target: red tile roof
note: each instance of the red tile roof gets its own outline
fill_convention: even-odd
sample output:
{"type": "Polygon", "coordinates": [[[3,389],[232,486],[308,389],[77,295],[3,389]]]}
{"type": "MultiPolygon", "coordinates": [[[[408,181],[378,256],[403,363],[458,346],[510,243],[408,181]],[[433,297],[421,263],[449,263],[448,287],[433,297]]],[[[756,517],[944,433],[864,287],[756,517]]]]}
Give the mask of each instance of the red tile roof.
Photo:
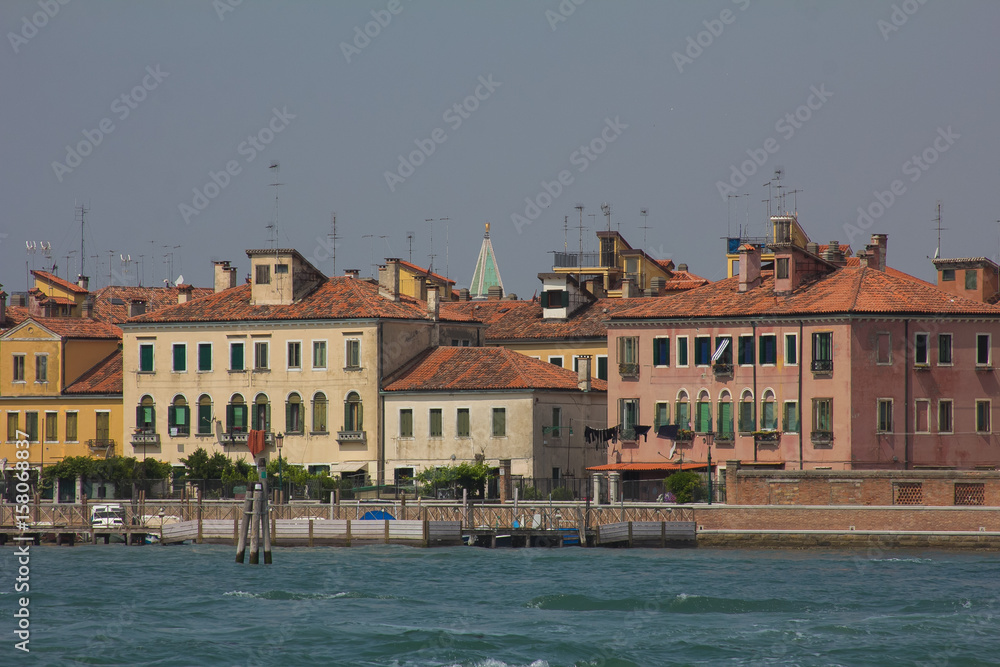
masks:
{"type": "MultiPolygon", "coordinates": [[[[378,318],[401,319],[428,319],[425,302],[401,295],[397,303],[380,295],[377,282],[348,277],[331,277],[301,299],[289,305],[250,305],[252,285],[245,284],[181,304],[165,307],[157,311],[134,317],[127,321],[139,323],[285,320],[362,319],[378,318]]],[[[441,320],[475,322],[474,318],[441,308],[441,320]]]]}
{"type": "Polygon", "coordinates": [[[122,335],[121,330],[115,325],[89,318],[69,317],[32,317],[30,319],[63,338],[82,339],[120,339],[122,335]]]}
{"type": "Polygon", "coordinates": [[[669,291],[694,289],[694,288],[709,284],[709,280],[687,271],[678,271],[674,270],[672,276],[665,282],[665,290],[669,291]]]}
{"type": "MultiPolygon", "coordinates": [[[[385,391],[458,391],[536,389],[579,390],[577,373],[500,347],[438,347],[426,351],[405,367],[386,380],[385,391]]],[[[593,391],[607,391],[607,382],[596,378],[591,381],[593,391]]]]}
{"type": "Polygon", "coordinates": [[[74,382],[64,389],[64,394],[123,394],[123,373],[122,354],[121,350],[116,350],[87,371],[74,382]]]}
{"type": "MultiPolygon", "coordinates": [[[[129,318],[129,302],[133,300],[142,300],[146,302],[146,311],[151,312],[173,305],[177,305],[179,292],[186,291],[182,286],[172,287],[107,286],[96,291],[94,295],[94,318],[115,323],[123,322],[129,318]],[[123,303],[111,303],[114,299],[123,303]]],[[[192,288],[184,286],[190,288],[190,299],[192,300],[214,294],[214,288],[192,288]]]]}
{"type": "Polygon", "coordinates": [[[5,321],[0,322],[0,332],[18,325],[29,317],[29,313],[28,308],[23,306],[12,306],[8,305],[5,310],[5,321]]]}
{"type": "Polygon", "coordinates": [[[762,285],[744,293],[738,291],[739,277],[735,276],[689,291],[680,293],[666,300],[652,299],[613,316],[614,320],[641,319],[705,318],[850,313],[986,315],[1000,318],[1000,308],[962,297],[954,296],[901,272],[882,272],[874,269],[848,266],[801,285],[788,296],[775,296],[773,272],[762,272],[762,285]]]}
{"type": "Polygon", "coordinates": [[[404,260],[399,260],[399,264],[406,267],[414,272],[432,277],[442,282],[454,285],[455,281],[435,273],[431,272],[424,268],[404,260]]]}
{"type": "Polygon", "coordinates": [[[32,275],[45,281],[59,286],[68,291],[79,294],[88,294],[88,290],[82,288],[74,283],[69,282],[51,273],[39,270],[31,270],[32,275]]]}

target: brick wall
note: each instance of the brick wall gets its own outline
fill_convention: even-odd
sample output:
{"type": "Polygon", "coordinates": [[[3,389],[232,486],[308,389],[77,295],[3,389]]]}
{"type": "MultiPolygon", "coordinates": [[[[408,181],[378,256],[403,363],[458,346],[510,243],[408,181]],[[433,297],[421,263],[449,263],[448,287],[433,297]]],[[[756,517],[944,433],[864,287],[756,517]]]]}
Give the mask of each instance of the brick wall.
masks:
{"type": "Polygon", "coordinates": [[[842,508],[714,505],[695,507],[694,518],[700,530],[809,531],[820,530],[851,532],[849,531],[1000,531],[1000,514],[995,508],[938,508],[903,506],[891,507],[846,507],[842,508]]]}

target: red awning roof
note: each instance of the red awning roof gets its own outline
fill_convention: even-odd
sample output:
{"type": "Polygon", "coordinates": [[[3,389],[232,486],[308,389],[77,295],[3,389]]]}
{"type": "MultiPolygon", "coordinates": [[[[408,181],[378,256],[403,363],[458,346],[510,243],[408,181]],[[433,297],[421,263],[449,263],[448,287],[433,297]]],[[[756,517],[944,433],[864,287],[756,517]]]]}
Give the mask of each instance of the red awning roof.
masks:
{"type": "Polygon", "coordinates": [[[586,469],[590,471],[636,471],[683,470],[702,469],[707,467],[707,463],[698,463],[694,462],[682,463],[671,463],[628,463],[608,464],[590,467],[586,469]]]}

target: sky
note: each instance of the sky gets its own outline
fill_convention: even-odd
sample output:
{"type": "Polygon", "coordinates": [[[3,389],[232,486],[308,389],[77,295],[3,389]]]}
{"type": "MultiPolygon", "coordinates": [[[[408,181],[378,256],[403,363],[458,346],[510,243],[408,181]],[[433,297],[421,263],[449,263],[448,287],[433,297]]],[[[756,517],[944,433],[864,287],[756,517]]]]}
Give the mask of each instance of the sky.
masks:
{"type": "Polygon", "coordinates": [[[577,249],[592,250],[608,221],[634,245],[710,279],[724,278],[726,235],[764,236],[768,211],[795,210],[811,240],[849,242],[858,251],[872,233],[887,233],[889,265],[931,281],[938,235],[937,204],[941,203],[942,257],[998,257],[1000,242],[997,123],[1000,4],[994,1],[887,0],[827,1],[718,0],[702,2],[620,0],[464,1],[377,0],[361,2],[6,0],[1,4],[0,131],[0,281],[8,292],[25,290],[29,267],[75,277],[80,271],[79,205],[86,206],[84,269],[94,288],[112,283],[159,285],[166,279],[210,287],[213,260],[230,260],[245,274],[248,248],[293,247],[329,276],[354,268],[367,277],[386,256],[407,259],[469,285],[487,221],[506,291],[530,299],[553,262],[552,252],[577,249]]]}

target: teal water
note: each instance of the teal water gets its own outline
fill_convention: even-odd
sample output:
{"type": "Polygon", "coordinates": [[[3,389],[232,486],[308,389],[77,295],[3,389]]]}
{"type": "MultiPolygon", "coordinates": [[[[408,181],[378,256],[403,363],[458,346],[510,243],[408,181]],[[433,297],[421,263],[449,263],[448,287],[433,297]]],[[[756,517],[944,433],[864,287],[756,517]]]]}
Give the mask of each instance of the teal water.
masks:
{"type": "Polygon", "coordinates": [[[16,562],[11,546],[0,548],[0,664],[95,665],[348,665],[502,667],[673,665],[994,665],[1000,663],[1000,553],[886,551],[811,551],[543,549],[489,550],[466,547],[427,549],[394,546],[276,549],[272,566],[236,565],[233,547],[211,546],[125,546],[31,547],[31,655],[13,650],[16,562]]]}

